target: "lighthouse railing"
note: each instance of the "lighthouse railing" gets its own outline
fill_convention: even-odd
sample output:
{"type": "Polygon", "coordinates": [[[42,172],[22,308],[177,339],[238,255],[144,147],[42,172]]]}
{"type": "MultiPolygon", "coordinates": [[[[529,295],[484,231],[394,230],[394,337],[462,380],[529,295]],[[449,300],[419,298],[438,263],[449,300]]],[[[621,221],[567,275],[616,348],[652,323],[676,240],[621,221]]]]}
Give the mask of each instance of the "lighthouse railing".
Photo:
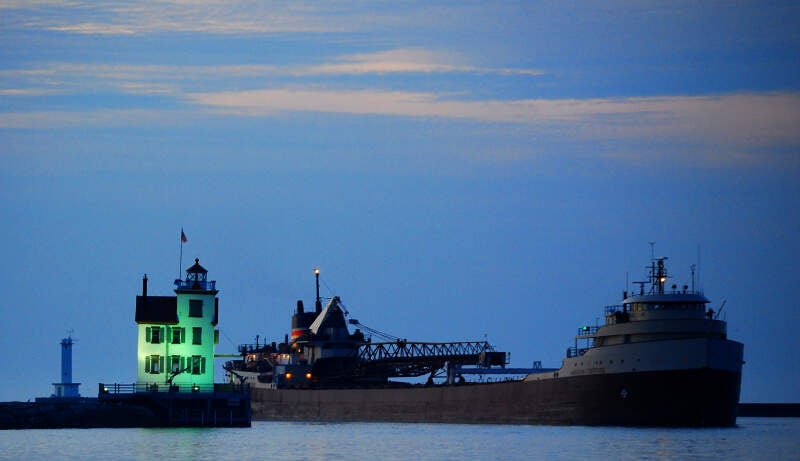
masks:
{"type": "Polygon", "coordinates": [[[180,385],[163,383],[99,383],[98,388],[99,397],[112,396],[130,395],[147,393],[151,394],[156,393],[232,393],[236,394],[243,393],[250,393],[249,384],[224,383],[180,385]]]}
{"type": "Polygon", "coordinates": [[[187,279],[187,280],[176,279],[174,283],[177,290],[195,290],[214,291],[215,287],[216,281],[194,280],[187,279]]]}

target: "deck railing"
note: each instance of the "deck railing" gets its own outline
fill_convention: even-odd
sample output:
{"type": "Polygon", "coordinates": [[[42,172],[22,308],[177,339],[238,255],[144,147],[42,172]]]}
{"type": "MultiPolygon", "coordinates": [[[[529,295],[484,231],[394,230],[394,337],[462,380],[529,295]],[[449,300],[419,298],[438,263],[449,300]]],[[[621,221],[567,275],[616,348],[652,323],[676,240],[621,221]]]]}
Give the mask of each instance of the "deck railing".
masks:
{"type": "Polygon", "coordinates": [[[568,347],[570,348],[567,348],[567,358],[576,357],[584,355],[589,348],[568,347]]]}
{"type": "Polygon", "coordinates": [[[582,326],[578,328],[577,332],[577,336],[582,337],[592,337],[596,334],[600,327],[598,326],[582,326]]]}

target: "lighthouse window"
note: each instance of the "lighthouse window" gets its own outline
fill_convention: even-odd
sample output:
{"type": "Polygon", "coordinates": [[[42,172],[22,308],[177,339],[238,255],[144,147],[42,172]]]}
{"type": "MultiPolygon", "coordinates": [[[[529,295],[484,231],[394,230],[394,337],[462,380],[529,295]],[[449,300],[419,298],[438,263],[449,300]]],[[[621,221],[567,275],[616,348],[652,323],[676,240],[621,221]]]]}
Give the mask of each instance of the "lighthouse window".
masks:
{"type": "Polygon", "coordinates": [[[196,375],[205,373],[205,358],[198,355],[191,356],[191,373],[196,375]]]}
{"type": "Polygon", "coordinates": [[[157,355],[151,355],[145,357],[145,372],[153,374],[159,374],[163,368],[164,362],[164,357],[157,355]]]}
{"type": "Polygon", "coordinates": [[[181,371],[181,357],[178,355],[173,355],[171,358],[171,368],[172,372],[177,373],[181,371]]]}
{"type": "Polygon", "coordinates": [[[192,344],[198,345],[202,344],[201,337],[202,339],[202,328],[200,327],[193,327],[192,330],[192,344]]]}
{"type": "Polygon", "coordinates": [[[163,342],[163,327],[146,327],[146,342],[149,342],[153,344],[158,344],[163,342]]]}
{"type": "Polygon", "coordinates": [[[172,336],[171,341],[172,344],[180,344],[185,342],[185,328],[172,327],[171,332],[172,336]]]}
{"type": "Polygon", "coordinates": [[[202,317],[203,315],[202,309],[203,304],[202,300],[189,300],[189,317],[202,317]]]}

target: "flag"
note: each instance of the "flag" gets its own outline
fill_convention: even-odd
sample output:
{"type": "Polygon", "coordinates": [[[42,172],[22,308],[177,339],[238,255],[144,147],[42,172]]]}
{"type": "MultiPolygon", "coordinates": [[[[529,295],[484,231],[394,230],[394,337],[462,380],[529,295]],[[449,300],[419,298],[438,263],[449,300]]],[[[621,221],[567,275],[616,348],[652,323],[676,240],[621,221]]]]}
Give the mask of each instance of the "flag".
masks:
{"type": "Polygon", "coordinates": [[[187,238],[182,228],[181,233],[181,243],[186,243],[188,239],[187,238]]]}

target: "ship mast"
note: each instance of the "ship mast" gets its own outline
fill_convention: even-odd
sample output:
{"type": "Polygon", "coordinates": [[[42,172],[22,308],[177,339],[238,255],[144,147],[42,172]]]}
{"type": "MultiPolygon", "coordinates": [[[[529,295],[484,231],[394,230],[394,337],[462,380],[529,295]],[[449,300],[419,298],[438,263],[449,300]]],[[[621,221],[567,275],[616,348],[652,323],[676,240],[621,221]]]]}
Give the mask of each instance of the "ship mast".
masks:
{"type": "Polygon", "coordinates": [[[314,270],[316,286],[316,298],[315,307],[316,313],[320,313],[322,309],[321,302],[319,286],[319,278],[320,272],[319,268],[315,268],[314,270]]]}

